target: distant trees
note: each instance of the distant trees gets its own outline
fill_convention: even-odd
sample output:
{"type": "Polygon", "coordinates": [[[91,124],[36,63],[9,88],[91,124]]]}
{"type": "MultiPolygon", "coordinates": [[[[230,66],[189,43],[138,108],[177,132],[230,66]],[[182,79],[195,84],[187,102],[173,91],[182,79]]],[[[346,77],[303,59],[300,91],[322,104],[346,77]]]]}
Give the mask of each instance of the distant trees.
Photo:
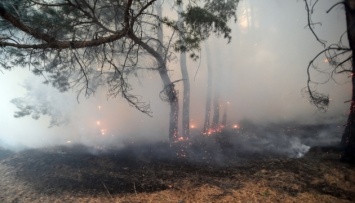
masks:
{"type": "MultiPolygon", "coordinates": [[[[47,82],[62,91],[75,87],[82,93],[88,96],[94,92],[99,85],[106,85],[108,89],[108,95],[114,97],[120,95],[132,106],[144,113],[151,115],[149,105],[142,101],[140,97],[131,93],[132,88],[127,79],[140,69],[148,69],[158,71],[164,86],[162,97],[170,104],[169,140],[173,141],[178,139],[178,94],[174,82],[169,78],[167,63],[170,47],[179,52],[190,52],[191,57],[196,58],[196,52],[201,42],[208,38],[212,32],[230,40],[231,29],[226,23],[235,16],[236,8],[239,0],[210,0],[188,1],[184,10],[179,12],[182,18],[175,20],[169,16],[163,17],[157,14],[154,6],[155,0],[127,0],[123,1],[111,0],[104,1],[94,0],[5,0],[0,2],[0,68],[9,70],[17,66],[28,67],[36,74],[45,77],[47,82]],[[162,25],[180,34],[178,38],[171,38],[168,42],[159,37],[162,25]],[[152,58],[156,61],[156,65],[150,68],[144,64],[152,58]],[[183,28],[179,25],[183,24],[183,28]]],[[[174,5],[179,5],[180,0],[174,5]]]]}
{"type": "Polygon", "coordinates": [[[318,108],[324,110],[326,110],[329,104],[329,97],[312,89],[311,85],[315,83],[312,80],[310,73],[311,68],[318,68],[315,62],[320,56],[325,55],[326,59],[325,60],[334,68],[331,74],[331,78],[335,74],[348,74],[351,79],[352,88],[351,99],[346,102],[350,102],[350,109],[345,129],[342,138],[341,143],[345,150],[341,160],[355,162],[355,62],[354,54],[355,52],[355,0],[345,0],[334,4],[327,12],[328,14],[335,6],[343,5],[345,9],[346,20],[347,28],[346,32],[350,46],[346,46],[342,44],[342,36],[340,36],[340,42],[336,44],[327,45],[326,42],[320,39],[315,32],[313,28],[316,23],[312,23],[312,13],[318,1],[315,1],[312,5],[312,1],[304,0],[308,17],[308,26],[314,35],[317,41],[322,44],[325,48],[314,57],[310,62],[307,69],[308,76],[307,87],[306,88],[310,98],[310,102],[318,108]]]}
{"type": "MultiPolygon", "coordinates": [[[[228,106],[229,102],[222,102],[230,95],[220,94],[227,88],[229,79],[228,77],[222,77],[226,72],[226,68],[220,65],[216,65],[219,63],[213,63],[211,59],[211,55],[210,53],[209,46],[206,42],[205,48],[206,52],[207,64],[207,85],[206,92],[207,90],[206,98],[203,131],[204,134],[210,134],[220,132],[227,124],[227,116],[228,106]],[[221,116],[222,111],[223,111],[223,115],[221,116]]],[[[219,56],[213,58],[218,60],[219,56]]]]}
{"type": "Polygon", "coordinates": [[[204,123],[203,132],[206,133],[207,133],[210,127],[210,119],[212,111],[211,109],[212,99],[213,80],[212,71],[212,66],[210,58],[211,56],[209,48],[207,44],[205,45],[206,49],[207,67],[207,88],[206,101],[205,112],[204,123]]]}

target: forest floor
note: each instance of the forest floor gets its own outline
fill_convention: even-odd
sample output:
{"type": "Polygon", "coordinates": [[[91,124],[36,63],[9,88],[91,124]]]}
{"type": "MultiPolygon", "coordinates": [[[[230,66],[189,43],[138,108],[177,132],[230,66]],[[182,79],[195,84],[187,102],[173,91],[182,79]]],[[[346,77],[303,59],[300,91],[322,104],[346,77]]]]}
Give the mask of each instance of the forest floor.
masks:
{"type": "Polygon", "coordinates": [[[34,202],[85,202],[89,203],[120,202],[172,202],[176,203],[203,202],[294,202],[355,202],[355,166],[339,162],[340,152],[336,147],[312,147],[302,158],[290,158],[286,156],[264,153],[255,153],[241,154],[235,148],[229,151],[222,150],[229,147],[222,147],[215,151],[207,149],[194,154],[189,149],[182,153],[165,143],[151,143],[149,144],[137,144],[121,149],[96,150],[80,145],[56,146],[38,149],[31,149],[15,152],[0,148],[0,202],[6,203],[15,202],[29,203],[34,202]]]}

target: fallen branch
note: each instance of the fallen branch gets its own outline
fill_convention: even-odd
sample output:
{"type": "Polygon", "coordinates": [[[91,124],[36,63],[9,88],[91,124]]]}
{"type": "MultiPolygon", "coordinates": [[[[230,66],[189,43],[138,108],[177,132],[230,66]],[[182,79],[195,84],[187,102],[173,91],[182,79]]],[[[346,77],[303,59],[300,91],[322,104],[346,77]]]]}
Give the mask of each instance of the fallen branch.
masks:
{"type": "Polygon", "coordinates": [[[138,196],[136,189],[135,183],[133,183],[134,191],[137,198],[138,196]]]}
{"type": "Polygon", "coordinates": [[[100,180],[107,192],[111,199],[113,199],[113,198],[110,193],[103,181],[100,180]]]}

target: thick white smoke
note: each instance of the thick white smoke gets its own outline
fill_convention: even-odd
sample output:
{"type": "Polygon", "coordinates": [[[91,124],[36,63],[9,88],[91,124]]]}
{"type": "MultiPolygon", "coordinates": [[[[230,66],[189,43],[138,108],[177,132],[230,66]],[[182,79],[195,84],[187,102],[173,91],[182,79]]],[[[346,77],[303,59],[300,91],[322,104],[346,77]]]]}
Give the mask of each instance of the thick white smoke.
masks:
{"type": "MultiPolygon", "coordinates": [[[[313,124],[328,122],[329,119],[333,119],[331,123],[344,124],[349,105],[345,103],[350,97],[350,84],[339,85],[331,81],[327,84],[317,86],[319,90],[329,94],[331,99],[330,108],[327,113],[318,112],[300,92],[307,83],[306,67],[312,57],[322,50],[322,46],[318,44],[310,31],[304,28],[307,23],[303,2],[291,1],[266,1],[246,0],[241,1],[238,12],[238,22],[233,25],[232,43],[227,44],[225,40],[213,38],[208,42],[211,50],[210,62],[216,72],[221,72],[220,89],[224,106],[228,102],[228,121],[230,125],[239,123],[242,119],[248,119],[259,124],[282,122],[313,124]]],[[[67,93],[60,93],[56,90],[42,84],[42,78],[31,76],[28,70],[15,70],[0,74],[1,111],[0,116],[0,145],[26,147],[41,147],[51,145],[77,143],[93,146],[120,146],[140,140],[152,141],[157,140],[167,141],[169,105],[159,99],[159,93],[163,87],[157,72],[139,72],[139,78],[130,78],[134,88],[133,93],[141,95],[143,100],[150,104],[153,112],[152,118],[142,114],[131,107],[121,98],[107,100],[104,87],[89,99],[81,97],[78,104],[75,90],[67,93]],[[14,119],[13,115],[17,108],[9,100],[18,97],[25,97],[26,93],[23,84],[31,87],[28,97],[34,103],[46,105],[51,109],[50,113],[68,122],[59,127],[48,128],[51,119],[45,115],[36,121],[29,117],[14,119]]],[[[280,134],[269,132],[261,135],[256,143],[246,139],[243,147],[247,150],[258,150],[277,146],[279,151],[294,157],[300,156],[308,150],[309,146],[331,144],[339,140],[340,129],[336,127],[334,133],[327,128],[315,137],[306,137],[287,139],[280,134]],[[280,137],[284,141],[279,143],[280,137]]],[[[198,61],[190,60],[188,64],[191,82],[191,121],[196,129],[202,129],[204,114],[207,83],[207,56],[203,48],[198,61]]],[[[323,21],[322,27],[317,26],[316,30],[320,37],[330,42],[337,42],[342,33],[346,30],[343,8],[339,7],[328,14],[324,13],[333,2],[320,2],[314,17],[314,22],[323,21]]],[[[181,79],[178,60],[169,63],[170,73],[173,81],[181,79]]],[[[182,92],[182,83],[177,83],[181,102],[182,92]]],[[[337,78],[341,82],[346,81],[347,76],[337,78]]],[[[322,80],[321,73],[313,76],[322,80]]]]}

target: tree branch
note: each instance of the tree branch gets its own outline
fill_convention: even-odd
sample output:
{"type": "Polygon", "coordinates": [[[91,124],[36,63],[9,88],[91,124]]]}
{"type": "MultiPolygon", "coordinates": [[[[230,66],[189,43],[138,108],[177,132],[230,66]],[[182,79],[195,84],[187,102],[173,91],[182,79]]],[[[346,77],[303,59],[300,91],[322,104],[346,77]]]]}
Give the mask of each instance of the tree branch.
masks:
{"type": "MultiPolygon", "coordinates": [[[[308,22],[307,27],[309,27],[309,28],[316,39],[317,41],[323,45],[323,47],[326,47],[326,41],[320,39],[318,36],[315,32],[312,26],[313,25],[315,25],[312,23],[311,16],[312,11],[313,13],[313,9],[314,5],[313,4],[312,10],[310,10],[309,5],[307,1],[308,0],[304,0],[305,5],[307,13],[307,20],[308,22]]],[[[318,1],[315,2],[315,3],[316,4],[318,1]]]]}

